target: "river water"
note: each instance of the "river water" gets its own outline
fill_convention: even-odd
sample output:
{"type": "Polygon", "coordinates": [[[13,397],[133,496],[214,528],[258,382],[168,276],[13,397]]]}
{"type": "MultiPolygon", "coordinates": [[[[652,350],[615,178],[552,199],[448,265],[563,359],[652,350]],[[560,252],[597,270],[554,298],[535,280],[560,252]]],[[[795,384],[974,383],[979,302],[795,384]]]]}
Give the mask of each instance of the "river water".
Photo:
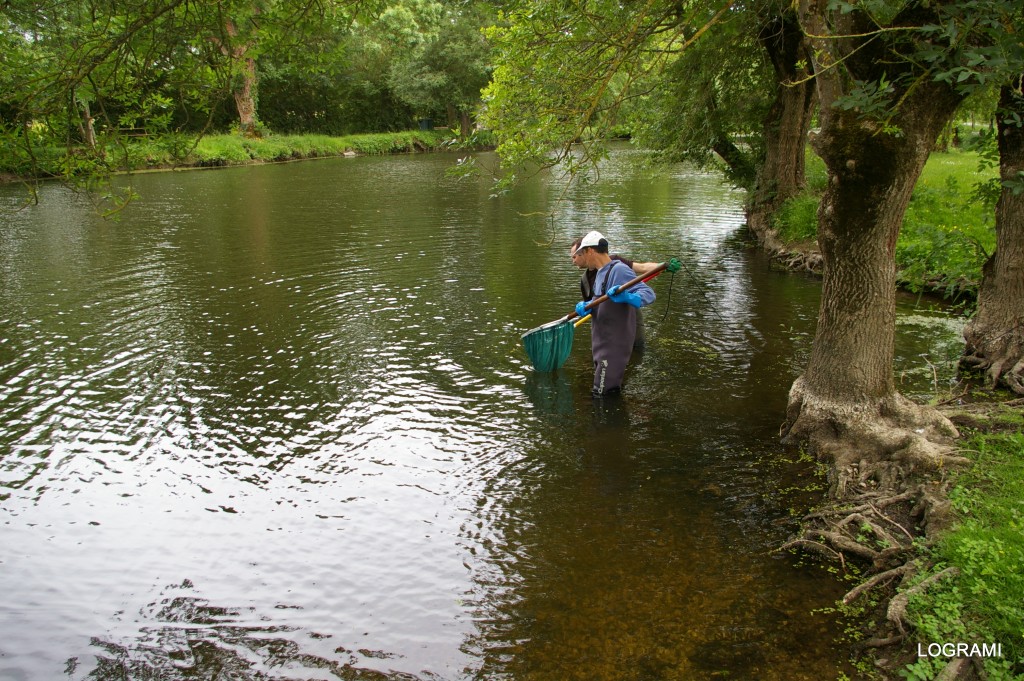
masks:
{"type": "MultiPolygon", "coordinates": [[[[540,175],[510,194],[492,198],[489,180],[448,178],[454,155],[335,159],[285,165],[135,176],[139,198],[114,221],[101,219],[86,197],[46,185],[39,205],[22,208],[17,185],[0,190],[0,679],[506,679],[510,680],[823,679],[845,672],[841,622],[829,610],[845,586],[821,568],[773,550],[793,531],[792,518],[821,494],[813,465],[776,445],[787,389],[808,355],[820,290],[816,279],[775,271],[741,238],[742,196],[715,177],[678,166],[653,172],[635,163],[639,153],[616,151],[596,182],[567,189],[558,174],[540,175]],[[567,244],[592,228],[607,234],[615,250],[642,261],[683,260],[685,271],[653,281],[659,299],[646,312],[648,351],[634,359],[621,400],[592,400],[588,327],[580,327],[566,367],[552,374],[535,374],[521,347],[520,333],[570,312],[579,294],[567,244]]],[[[957,322],[909,298],[900,302],[897,373],[904,392],[922,396],[944,381],[960,349],[957,322]]]]}

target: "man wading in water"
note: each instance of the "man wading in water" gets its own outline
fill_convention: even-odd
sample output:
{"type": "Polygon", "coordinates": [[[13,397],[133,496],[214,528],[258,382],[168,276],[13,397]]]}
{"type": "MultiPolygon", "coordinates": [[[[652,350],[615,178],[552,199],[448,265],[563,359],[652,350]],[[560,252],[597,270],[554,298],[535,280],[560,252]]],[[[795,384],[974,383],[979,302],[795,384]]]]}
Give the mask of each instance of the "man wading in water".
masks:
{"type": "MultiPolygon", "coordinates": [[[[576,255],[577,250],[582,242],[582,238],[577,238],[572,243],[569,250],[571,260],[577,267],[584,270],[580,280],[580,288],[583,301],[589,302],[594,296],[593,291],[597,270],[588,268],[580,262],[576,255]]],[[[658,263],[649,262],[637,263],[618,254],[610,254],[610,259],[621,261],[632,269],[638,275],[648,274],[657,267],[658,263]]],[[[634,351],[643,352],[646,346],[644,325],[642,312],[638,309],[636,313],[636,335],[633,347],[634,351]]]]}
{"type": "Polygon", "coordinates": [[[589,313],[592,317],[592,351],[595,368],[592,394],[601,396],[619,393],[626,366],[631,355],[636,335],[636,318],[638,309],[653,302],[656,296],[653,290],[642,282],[625,291],[618,290],[621,285],[635,278],[636,274],[630,267],[621,261],[612,259],[608,252],[608,241],[598,231],[593,231],[584,236],[574,254],[574,261],[578,267],[596,270],[592,291],[594,298],[607,293],[610,300],[590,310],[584,310],[587,300],[577,303],[576,312],[582,317],[589,313]]]}

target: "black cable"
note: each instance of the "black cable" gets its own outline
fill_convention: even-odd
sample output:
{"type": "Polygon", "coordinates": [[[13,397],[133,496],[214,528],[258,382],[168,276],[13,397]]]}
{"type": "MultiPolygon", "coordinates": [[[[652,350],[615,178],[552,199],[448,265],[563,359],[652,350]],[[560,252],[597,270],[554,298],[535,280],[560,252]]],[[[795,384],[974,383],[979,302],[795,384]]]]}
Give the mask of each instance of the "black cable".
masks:
{"type": "Polygon", "coordinates": [[[670,305],[673,288],[675,275],[676,273],[672,271],[670,282],[668,294],[666,300],[666,305],[665,312],[661,320],[663,322],[667,318],[669,311],[669,305],[670,305]]]}
{"type": "MultiPolygon", "coordinates": [[[[679,260],[681,266],[686,271],[690,278],[696,286],[699,292],[708,304],[714,315],[724,322],[726,321],[717,311],[714,304],[712,302],[707,296],[701,285],[701,282],[696,277],[686,264],[684,261],[679,260]]],[[[670,287],[669,298],[671,295],[671,289],[670,287]]]]}

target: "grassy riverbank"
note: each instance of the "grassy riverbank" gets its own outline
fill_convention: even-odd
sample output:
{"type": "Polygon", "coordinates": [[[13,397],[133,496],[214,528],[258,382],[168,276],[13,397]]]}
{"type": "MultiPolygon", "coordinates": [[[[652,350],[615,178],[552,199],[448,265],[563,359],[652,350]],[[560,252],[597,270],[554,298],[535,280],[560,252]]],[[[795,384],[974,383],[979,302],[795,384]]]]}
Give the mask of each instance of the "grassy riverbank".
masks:
{"type": "Polygon", "coordinates": [[[187,159],[197,165],[226,165],[256,162],[269,162],[346,155],[378,155],[432,151],[445,148],[455,141],[450,131],[404,131],[406,132],[353,135],[340,137],[317,135],[272,135],[259,139],[249,139],[234,135],[203,136],[187,159]]]}
{"type": "MultiPolygon", "coordinates": [[[[1024,444],[1022,402],[1018,400],[1010,405],[958,408],[949,414],[963,432],[962,453],[973,461],[972,466],[955,474],[949,499],[961,520],[932,546],[924,548],[924,555],[932,561],[932,568],[916,577],[915,584],[952,567],[951,576],[938,581],[909,600],[908,619],[916,628],[912,635],[913,648],[927,650],[930,643],[998,644],[1001,656],[980,660],[989,680],[1024,679],[1024,444]]],[[[933,679],[948,661],[944,658],[923,657],[912,661],[905,669],[906,679],[933,679]]]]}
{"type": "Polygon", "coordinates": [[[229,166],[350,155],[378,155],[447,149],[456,144],[456,139],[449,130],[412,131],[332,137],[324,135],[283,135],[271,134],[255,139],[232,134],[195,136],[173,135],[154,137],[124,138],[103,147],[100,153],[74,149],[70,154],[64,147],[38,147],[30,152],[12,144],[0,150],[0,173],[13,178],[38,177],[74,177],[96,172],[136,171],[167,168],[229,166]]]}
{"type": "MultiPolygon", "coordinates": [[[[914,190],[896,246],[896,260],[901,282],[909,290],[937,292],[952,301],[962,302],[975,298],[981,279],[981,267],[995,246],[994,223],[994,206],[977,195],[976,184],[997,176],[996,168],[979,170],[980,155],[972,150],[932,153],[914,190]]],[[[784,241],[793,244],[813,242],[817,235],[816,213],[820,197],[826,185],[826,172],[822,161],[813,152],[807,151],[807,170],[808,190],[802,195],[789,201],[778,214],[775,225],[784,241]]]]}
{"type": "MultiPolygon", "coordinates": [[[[897,526],[918,536],[908,548],[907,563],[886,572],[861,572],[869,565],[852,561],[830,567],[853,587],[833,611],[843,614],[857,679],[880,681],[1024,681],[1024,410],[1024,399],[982,390],[966,394],[953,405],[943,405],[938,408],[958,426],[962,436],[957,452],[971,462],[927,483],[929,493],[943,498],[951,505],[950,524],[926,539],[914,519],[916,511],[910,511],[897,526]]],[[[874,542],[872,530],[865,524],[858,539],[865,547],[886,548],[874,542]]]]}
{"type": "Polygon", "coordinates": [[[919,656],[920,651],[937,650],[939,645],[961,643],[996,648],[998,655],[977,658],[969,665],[975,667],[974,676],[958,677],[997,680],[1024,679],[1024,500],[1024,415],[1021,411],[1024,402],[1018,400],[994,407],[989,403],[955,409],[948,414],[964,434],[962,454],[972,460],[973,465],[953,474],[949,500],[959,519],[935,544],[922,547],[920,560],[930,565],[905,586],[904,592],[929,580],[928,588],[909,596],[906,620],[914,626],[903,646],[900,677],[924,681],[937,678],[949,662],[949,655],[919,656]],[[942,579],[932,579],[942,573],[942,579]]]}

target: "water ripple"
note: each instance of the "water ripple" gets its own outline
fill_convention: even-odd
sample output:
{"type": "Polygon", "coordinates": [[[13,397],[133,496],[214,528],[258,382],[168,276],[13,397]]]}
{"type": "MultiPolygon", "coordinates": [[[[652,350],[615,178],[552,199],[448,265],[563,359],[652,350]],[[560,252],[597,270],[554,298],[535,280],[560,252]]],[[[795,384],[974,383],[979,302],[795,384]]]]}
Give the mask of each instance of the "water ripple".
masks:
{"type": "MultiPolygon", "coordinates": [[[[563,193],[556,177],[543,178],[494,200],[489,187],[445,178],[449,157],[345,160],[134,178],[142,197],[114,223],[99,220],[80,198],[48,185],[40,206],[3,216],[0,262],[0,527],[5,548],[0,586],[22,596],[0,606],[0,677],[53,678],[68,668],[80,679],[126,674],[185,679],[222,672],[241,679],[286,673],[303,678],[399,679],[618,678],[651,660],[690,679],[748,675],[756,657],[760,678],[799,678],[799,668],[834,677],[831,625],[790,613],[831,605],[833,583],[766,557],[788,512],[762,490],[787,487],[771,443],[788,385],[809,345],[819,292],[815,281],[775,277],[732,237],[742,221],[741,197],[715,179],[680,167],[656,172],[613,161],[602,181],[563,193]],[[593,228],[607,234],[616,250],[642,261],[680,257],[688,272],[655,280],[659,299],[646,315],[649,349],[630,368],[627,400],[591,401],[588,327],[580,327],[567,366],[551,375],[534,373],[519,341],[520,333],[568,313],[578,298],[577,276],[565,254],[570,240],[593,228]],[[791,655],[794,640],[811,659],[791,655]]],[[[902,349],[908,364],[937,344],[902,349]]],[[[18,198],[0,191],[0,204],[13,205],[18,198]]]]}

